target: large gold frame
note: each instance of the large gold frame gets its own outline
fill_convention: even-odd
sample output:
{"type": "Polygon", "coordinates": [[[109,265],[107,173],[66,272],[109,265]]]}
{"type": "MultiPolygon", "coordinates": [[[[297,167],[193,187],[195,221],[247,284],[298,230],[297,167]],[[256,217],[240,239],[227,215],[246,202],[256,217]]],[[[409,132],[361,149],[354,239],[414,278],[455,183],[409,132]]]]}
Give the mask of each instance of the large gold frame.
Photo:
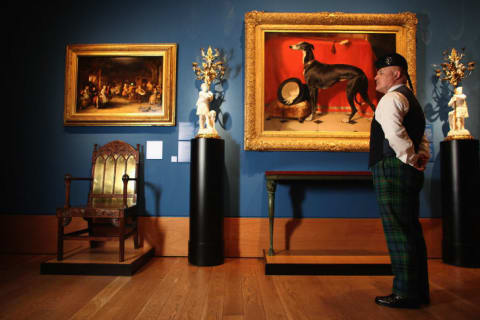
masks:
{"type": "Polygon", "coordinates": [[[246,59],[245,74],[245,123],[244,146],[245,150],[295,151],[368,151],[369,145],[369,132],[345,132],[339,131],[331,132],[295,131],[264,131],[264,78],[265,32],[281,32],[376,33],[395,34],[397,52],[403,55],[407,60],[409,67],[409,72],[414,88],[416,87],[416,31],[417,19],[415,14],[408,12],[396,14],[354,14],[337,12],[303,13],[269,13],[252,11],[245,14],[245,34],[246,59]]]}
{"type": "Polygon", "coordinates": [[[66,55],[65,93],[64,104],[64,126],[175,126],[176,98],[176,90],[177,48],[177,44],[80,44],[76,45],[67,45],[66,55]],[[117,112],[113,113],[92,111],[87,113],[78,112],[77,107],[79,90],[77,81],[78,75],[78,61],[79,57],[159,57],[163,57],[162,87],[163,91],[162,103],[164,110],[163,115],[146,112],[117,112]]]}

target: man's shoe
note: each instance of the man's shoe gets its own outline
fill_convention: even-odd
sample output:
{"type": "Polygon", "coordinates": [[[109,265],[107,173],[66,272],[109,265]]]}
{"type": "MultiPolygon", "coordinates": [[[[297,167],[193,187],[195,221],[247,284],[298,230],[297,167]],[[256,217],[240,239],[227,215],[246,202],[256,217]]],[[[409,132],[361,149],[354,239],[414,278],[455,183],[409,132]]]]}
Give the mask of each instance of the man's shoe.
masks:
{"type": "Polygon", "coordinates": [[[395,294],[392,294],[388,296],[379,296],[375,298],[375,302],[380,305],[389,307],[394,308],[419,308],[423,301],[416,299],[402,297],[395,294]]]}

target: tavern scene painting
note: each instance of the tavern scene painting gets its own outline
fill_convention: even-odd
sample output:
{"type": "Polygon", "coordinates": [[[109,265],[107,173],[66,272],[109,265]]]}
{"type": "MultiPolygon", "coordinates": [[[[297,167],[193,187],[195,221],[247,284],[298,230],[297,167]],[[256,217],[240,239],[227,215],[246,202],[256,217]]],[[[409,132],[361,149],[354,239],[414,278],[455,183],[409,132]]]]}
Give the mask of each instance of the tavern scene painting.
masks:
{"type": "Polygon", "coordinates": [[[80,56],[78,60],[78,77],[77,81],[78,87],[76,112],[80,114],[85,113],[106,113],[110,114],[121,113],[133,114],[138,113],[154,113],[160,115],[164,114],[162,90],[163,86],[163,56],[145,57],[122,56],[106,57],[98,57],[80,56]]]}

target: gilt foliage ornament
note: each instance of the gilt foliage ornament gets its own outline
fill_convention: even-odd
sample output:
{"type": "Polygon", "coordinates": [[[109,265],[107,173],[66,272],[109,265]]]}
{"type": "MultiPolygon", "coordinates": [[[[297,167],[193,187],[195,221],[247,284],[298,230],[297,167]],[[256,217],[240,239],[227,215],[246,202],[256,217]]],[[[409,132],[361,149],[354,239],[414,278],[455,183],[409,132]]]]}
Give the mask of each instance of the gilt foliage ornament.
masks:
{"type": "Polygon", "coordinates": [[[465,118],[469,118],[466,96],[463,91],[461,83],[464,78],[468,77],[475,68],[475,62],[469,62],[465,64],[462,60],[465,58],[464,49],[460,52],[453,48],[450,52],[446,51],[443,52],[444,62],[439,65],[441,66],[435,65],[435,73],[438,78],[443,81],[447,81],[453,88],[453,95],[447,105],[453,109],[448,114],[448,120],[450,129],[445,140],[454,140],[473,139],[470,133],[465,127],[465,118]]]}
{"type": "Polygon", "coordinates": [[[201,47],[201,53],[203,62],[201,62],[201,68],[197,62],[192,63],[194,72],[197,80],[203,80],[207,85],[209,89],[211,84],[215,79],[221,79],[224,77],[225,69],[223,62],[219,60],[220,56],[220,52],[216,48],[214,53],[210,45],[206,51],[201,47]]]}
{"type": "Polygon", "coordinates": [[[444,62],[440,64],[441,69],[436,65],[437,69],[435,69],[436,76],[443,81],[447,81],[455,88],[460,85],[462,80],[471,74],[471,73],[475,68],[475,62],[469,62],[465,65],[462,60],[465,56],[464,51],[465,51],[464,47],[461,52],[460,52],[453,48],[450,53],[447,51],[442,52],[444,58],[444,62]]]}

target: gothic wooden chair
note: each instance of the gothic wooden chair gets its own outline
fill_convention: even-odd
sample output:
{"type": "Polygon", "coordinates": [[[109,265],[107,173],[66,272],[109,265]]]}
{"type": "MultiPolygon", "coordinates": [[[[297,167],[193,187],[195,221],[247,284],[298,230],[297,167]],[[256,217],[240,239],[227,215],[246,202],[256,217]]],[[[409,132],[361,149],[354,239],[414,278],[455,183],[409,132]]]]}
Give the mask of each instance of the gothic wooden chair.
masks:
{"type": "Polygon", "coordinates": [[[75,178],[68,174],[65,175],[66,202],[63,208],[58,208],[56,213],[58,221],[58,239],[57,256],[58,260],[63,260],[63,240],[85,240],[90,242],[90,246],[94,247],[105,241],[119,241],[119,262],[124,261],[125,253],[124,240],[133,235],[135,248],[139,248],[137,223],[136,219],[137,211],[137,180],[139,168],[139,144],[136,149],[124,142],[118,140],[106,144],[99,148],[95,144],[92,159],[91,178],[75,178]],[[82,207],[70,207],[70,186],[72,181],[85,180],[90,181],[90,189],[86,206],[82,207]],[[88,228],[64,234],[64,229],[70,222],[73,217],[81,217],[88,221],[88,228]]]}

